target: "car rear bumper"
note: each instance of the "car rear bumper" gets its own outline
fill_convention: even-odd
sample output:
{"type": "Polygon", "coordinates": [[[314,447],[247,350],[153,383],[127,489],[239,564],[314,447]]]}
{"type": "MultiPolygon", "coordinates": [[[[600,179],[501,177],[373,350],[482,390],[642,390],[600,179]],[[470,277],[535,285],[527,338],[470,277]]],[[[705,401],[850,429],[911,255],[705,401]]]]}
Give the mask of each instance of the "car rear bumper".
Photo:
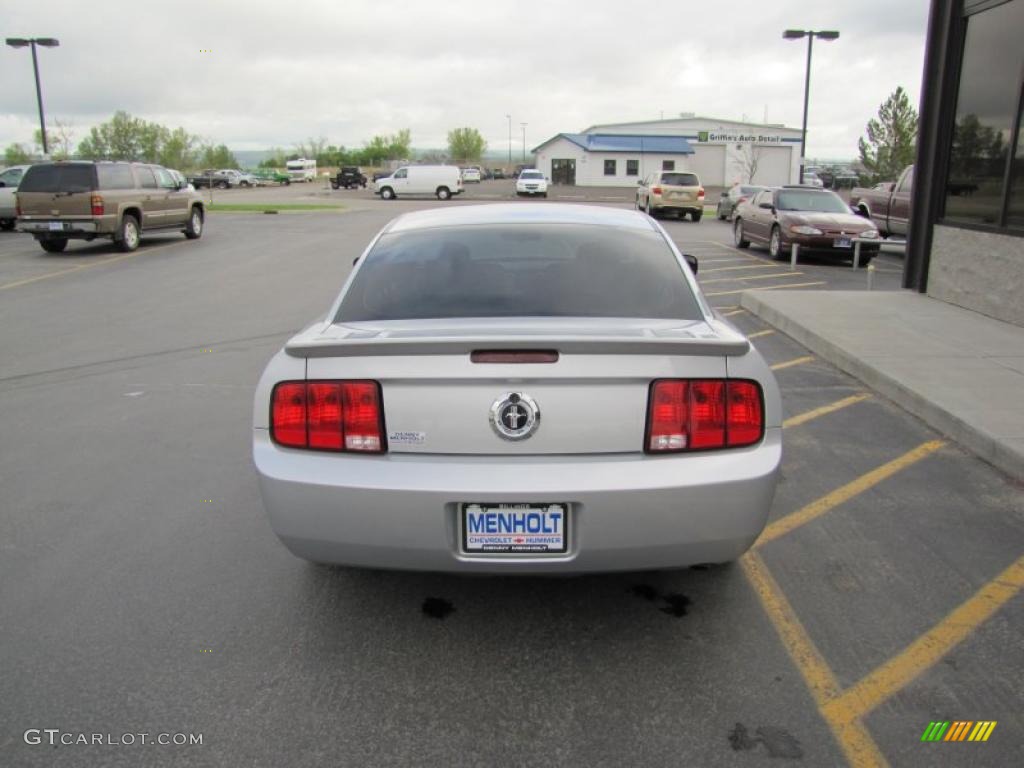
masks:
{"type": "Polygon", "coordinates": [[[47,235],[57,237],[73,237],[108,233],[113,230],[106,230],[94,220],[52,219],[30,219],[22,217],[17,220],[18,230],[36,235],[47,235]],[[50,225],[59,225],[58,229],[50,225]]]}
{"type": "MultiPolygon", "coordinates": [[[[794,243],[800,246],[801,251],[836,254],[849,254],[852,259],[854,248],[851,235],[851,245],[847,247],[836,247],[834,236],[797,236],[792,234],[787,238],[783,238],[783,244],[787,249],[794,243]]],[[[863,240],[860,246],[861,254],[873,254],[878,252],[880,244],[878,240],[867,241],[863,240]]]]}
{"type": "Polygon", "coordinates": [[[651,206],[658,210],[698,211],[703,212],[704,206],[704,199],[692,200],[683,200],[668,198],[656,195],[651,195],[651,206]]]}
{"type": "Polygon", "coordinates": [[[760,445],[747,449],[670,456],[616,455],[523,457],[385,454],[380,456],[354,456],[283,449],[272,443],[266,430],[254,429],[254,457],[264,502],[274,532],[293,553],[308,560],[364,567],[471,573],[536,574],[579,573],[672,568],[733,560],[749,548],[763,529],[774,493],[781,456],[781,429],[773,428],[760,445]],[[566,554],[514,556],[467,554],[461,550],[460,503],[564,502],[570,505],[569,548],[566,554]]]}

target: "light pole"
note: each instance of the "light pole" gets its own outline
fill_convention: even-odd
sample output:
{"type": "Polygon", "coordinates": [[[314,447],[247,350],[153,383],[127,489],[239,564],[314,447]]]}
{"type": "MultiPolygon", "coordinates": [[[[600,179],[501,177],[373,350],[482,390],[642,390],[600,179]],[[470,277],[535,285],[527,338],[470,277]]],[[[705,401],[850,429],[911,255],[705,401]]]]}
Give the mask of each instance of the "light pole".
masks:
{"type": "Polygon", "coordinates": [[[522,158],[525,165],[526,159],[526,129],[527,123],[522,121],[521,125],[522,131],[522,158]]]}
{"type": "Polygon", "coordinates": [[[506,116],[508,120],[509,131],[508,135],[509,139],[508,144],[508,164],[511,169],[512,151],[512,119],[510,114],[507,114],[506,116]]]}
{"type": "Polygon", "coordinates": [[[36,46],[51,47],[59,47],[59,40],[52,38],[6,38],[6,45],[16,48],[31,47],[38,107],[41,131],[41,140],[44,157],[48,155],[48,147],[43,106],[36,51],[36,46]]]}
{"type": "Polygon", "coordinates": [[[817,37],[826,41],[838,40],[840,32],[836,31],[821,31],[788,29],[784,31],[783,38],[787,40],[793,40],[807,37],[808,42],[804,97],[803,121],[801,137],[801,149],[799,183],[804,184],[804,166],[806,158],[806,141],[808,110],[810,73],[813,39],[817,37]]]}

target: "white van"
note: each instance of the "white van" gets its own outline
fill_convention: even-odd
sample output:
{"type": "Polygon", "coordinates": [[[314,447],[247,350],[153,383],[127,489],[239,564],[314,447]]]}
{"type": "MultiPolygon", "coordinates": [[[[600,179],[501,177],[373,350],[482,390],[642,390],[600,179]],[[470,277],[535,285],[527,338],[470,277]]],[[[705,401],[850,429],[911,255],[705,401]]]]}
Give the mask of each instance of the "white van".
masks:
{"type": "Polygon", "coordinates": [[[463,192],[463,183],[460,168],[452,165],[411,165],[399,167],[391,176],[381,178],[375,182],[375,192],[387,201],[402,195],[434,195],[442,201],[463,192]]]}

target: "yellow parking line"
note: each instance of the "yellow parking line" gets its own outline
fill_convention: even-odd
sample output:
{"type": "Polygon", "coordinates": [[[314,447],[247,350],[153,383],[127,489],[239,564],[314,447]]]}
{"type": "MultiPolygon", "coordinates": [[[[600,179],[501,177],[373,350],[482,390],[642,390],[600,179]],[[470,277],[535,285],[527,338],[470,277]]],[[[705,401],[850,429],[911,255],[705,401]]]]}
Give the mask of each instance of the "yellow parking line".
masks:
{"type": "Polygon", "coordinates": [[[770,366],[772,371],[780,370],[810,362],[816,359],[812,356],[804,356],[779,363],[770,366]]]}
{"type": "Polygon", "coordinates": [[[775,330],[771,329],[764,330],[749,334],[747,336],[748,339],[758,338],[773,334],[775,333],[775,330]]]}
{"type": "Polygon", "coordinates": [[[815,519],[937,451],[946,444],[944,440],[931,440],[897,458],[865,474],[845,485],[798,510],[769,524],[762,533],[755,546],[761,546],[790,532],[815,519]]]}
{"type": "Polygon", "coordinates": [[[748,310],[740,308],[729,312],[722,313],[722,317],[727,317],[732,316],[746,312],[748,310]]]}
{"type": "Polygon", "coordinates": [[[760,555],[750,550],[739,560],[744,573],[754,589],[785,648],[804,680],[819,710],[828,724],[850,765],[857,768],[888,765],[868,731],[857,719],[841,720],[826,715],[828,704],[840,696],[838,681],[811,639],[782,591],[768,570],[760,555]]]}
{"type": "Polygon", "coordinates": [[[745,261],[749,261],[751,259],[735,257],[725,258],[702,258],[698,257],[700,264],[715,263],[724,263],[745,261]]]}
{"type": "Polygon", "coordinates": [[[150,253],[177,245],[179,243],[173,243],[143,249],[139,249],[133,252],[93,262],[78,265],[61,270],[48,273],[31,278],[4,284],[0,284],[0,290],[4,290],[25,285],[79,271],[96,267],[150,253]]]}
{"type": "MultiPolygon", "coordinates": [[[[794,427],[800,425],[809,421],[863,401],[870,398],[870,394],[864,393],[845,398],[830,404],[797,415],[783,421],[783,428],[794,427]]],[[[753,334],[747,337],[752,338],[753,334]]]]}
{"type": "Polygon", "coordinates": [[[859,718],[871,711],[935,664],[952,649],[972,634],[977,628],[1024,588],[1024,556],[1022,556],[926,633],[914,641],[902,652],[880,666],[826,705],[827,716],[847,721],[859,718]]]}
{"type": "MultiPolygon", "coordinates": [[[[822,285],[828,284],[822,280],[816,282],[812,282],[780,285],[760,287],[756,290],[767,290],[793,288],[798,288],[822,285]]],[[[742,293],[752,289],[748,288],[705,294],[707,297],[727,295],[742,293]]]]}
{"type": "Polygon", "coordinates": [[[785,277],[790,277],[805,274],[801,272],[783,272],[741,277],[722,277],[709,280],[700,280],[702,286],[707,284],[734,281],[739,281],[758,280],[785,277]]]}
{"type": "MultiPolygon", "coordinates": [[[[729,271],[733,271],[755,269],[760,269],[771,268],[779,265],[767,264],[749,264],[740,266],[721,267],[705,270],[701,270],[701,274],[729,271]]],[[[714,263],[719,260],[706,260],[710,263],[714,263]]],[[[733,261],[733,259],[727,259],[723,261],[733,261]]]]}
{"type": "Polygon", "coordinates": [[[740,249],[732,245],[728,245],[720,242],[712,241],[712,244],[720,248],[743,256],[751,260],[759,261],[769,263],[777,263],[772,260],[758,256],[751,252],[743,249],[740,249]]]}

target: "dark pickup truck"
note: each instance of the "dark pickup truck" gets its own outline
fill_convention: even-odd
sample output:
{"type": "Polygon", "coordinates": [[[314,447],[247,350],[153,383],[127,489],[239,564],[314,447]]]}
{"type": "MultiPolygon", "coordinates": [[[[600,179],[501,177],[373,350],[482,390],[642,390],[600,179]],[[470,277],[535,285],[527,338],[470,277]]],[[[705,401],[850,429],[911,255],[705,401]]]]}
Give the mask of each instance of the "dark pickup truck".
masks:
{"type": "Polygon", "coordinates": [[[232,179],[216,170],[212,169],[207,169],[193,176],[190,176],[186,179],[197,189],[207,187],[213,188],[226,189],[233,186],[232,179]]]}
{"type": "Polygon", "coordinates": [[[347,167],[343,166],[339,171],[335,177],[331,179],[331,185],[332,189],[338,189],[342,187],[346,189],[360,187],[366,188],[367,184],[367,178],[358,167],[347,167]]]}
{"type": "Polygon", "coordinates": [[[871,219],[882,236],[898,235],[906,238],[908,229],[913,181],[913,166],[908,166],[901,174],[897,182],[885,182],[870,188],[854,188],[851,193],[850,205],[858,214],[871,219]]]}

